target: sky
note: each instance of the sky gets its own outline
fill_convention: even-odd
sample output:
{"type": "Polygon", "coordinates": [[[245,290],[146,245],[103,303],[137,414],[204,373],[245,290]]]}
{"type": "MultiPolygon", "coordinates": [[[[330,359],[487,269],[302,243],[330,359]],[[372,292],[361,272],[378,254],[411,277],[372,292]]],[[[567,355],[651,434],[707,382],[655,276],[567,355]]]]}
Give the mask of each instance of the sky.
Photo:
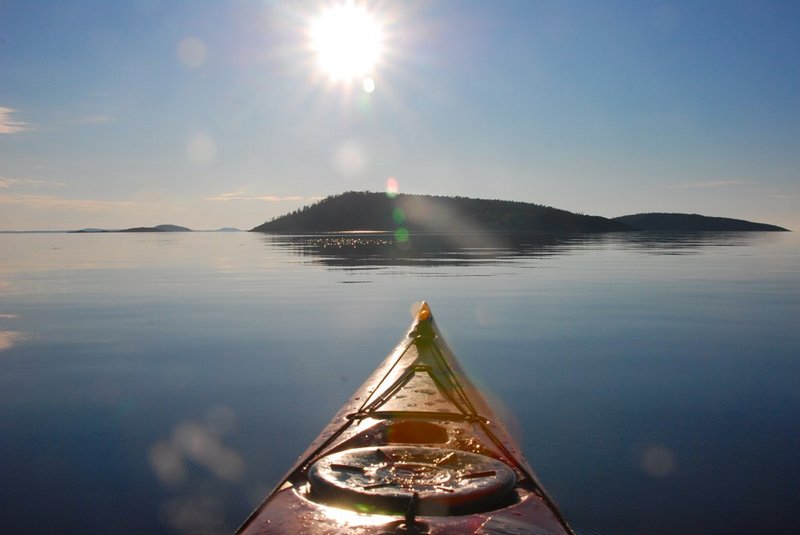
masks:
{"type": "Polygon", "coordinates": [[[351,6],[367,14],[380,35],[374,62],[351,77],[326,71],[315,24],[348,1],[186,0],[59,0],[0,0],[0,230],[114,228],[171,223],[196,229],[249,228],[328,195],[354,190],[382,191],[393,178],[401,192],[516,200],[609,217],[644,212],[684,212],[768,222],[800,230],[800,1],[575,1],[566,0],[358,2],[351,6]]]}

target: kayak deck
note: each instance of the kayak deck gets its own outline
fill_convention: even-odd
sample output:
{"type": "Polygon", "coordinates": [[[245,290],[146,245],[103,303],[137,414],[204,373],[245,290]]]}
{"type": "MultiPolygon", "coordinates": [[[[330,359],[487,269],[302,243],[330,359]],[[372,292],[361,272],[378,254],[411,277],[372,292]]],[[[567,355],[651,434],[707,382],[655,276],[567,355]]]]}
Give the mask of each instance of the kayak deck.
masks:
{"type": "Polygon", "coordinates": [[[573,533],[533,473],[521,450],[461,369],[440,334],[427,305],[423,304],[407,336],[339,411],[278,486],[236,532],[243,534],[424,534],[435,535],[458,534],[508,535],[534,533],[540,535],[573,533]]]}

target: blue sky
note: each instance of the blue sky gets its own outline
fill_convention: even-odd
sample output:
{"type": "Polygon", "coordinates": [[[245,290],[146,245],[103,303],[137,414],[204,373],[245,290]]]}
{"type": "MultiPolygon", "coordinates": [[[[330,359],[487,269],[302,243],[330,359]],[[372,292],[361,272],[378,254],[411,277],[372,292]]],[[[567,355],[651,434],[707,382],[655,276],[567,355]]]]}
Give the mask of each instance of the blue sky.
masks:
{"type": "Polygon", "coordinates": [[[363,4],[384,28],[384,56],[371,72],[376,90],[367,94],[359,83],[332,82],[321,72],[309,47],[308,29],[322,9],[342,2],[137,0],[128,2],[0,0],[0,230],[135,226],[174,223],[202,230],[227,226],[246,228],[324,196],[349,190],[381,190],[392,176],[402,192],[514,199],[608,217],[646,211],[690,212],[763,221],[800,229],[800,3],[757,1],[624,2],[502,1],[369,2],[363,4]]]}

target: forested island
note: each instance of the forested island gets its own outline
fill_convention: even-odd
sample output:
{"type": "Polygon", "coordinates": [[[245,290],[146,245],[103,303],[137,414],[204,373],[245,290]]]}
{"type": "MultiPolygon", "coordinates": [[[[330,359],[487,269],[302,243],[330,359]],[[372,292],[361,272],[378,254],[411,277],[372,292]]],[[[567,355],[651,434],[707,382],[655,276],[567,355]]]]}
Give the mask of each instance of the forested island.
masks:
{"type": "Polygon", "coordinates": [[[385,193],[363,192],[349,192],[339,195],[328,197],[316,203],[262,224],[251,230],[261,232],[289,232],[394,231],[401,227],[411,232],[602,232],[631,230],[628,225],[602,217],[578,214],[567,211],[535,204],[513,201],[474,199],[470,198],[401,194],[388,197],[385,193]]]}
{"type": "Polygon", "coordinates": [[[400,227],[409,232],[526,232],[573,233],[631,231],[786,231],[782,227],[734,219],[702,216],[695,214],[637,214],[610,219],[605,217],[580,214],[541,205],[516,201],[475,199],[471,198],[401,194],[391,196],[381,192],[349,192],[327,198],[266,222],[252,229],[257,232],[308,233],[360,231],[395,231],[400,227]]]}
{"type": "Polygon", "coordinates": [[[672,232],[691,231],[789,231],[782,227],[768,224],[721,217],[712,217],[695,214],[665,213],[643,213],[614,218],[615,220],[626,224],[636,230],[651,231],[668,231],[672,232]]]}

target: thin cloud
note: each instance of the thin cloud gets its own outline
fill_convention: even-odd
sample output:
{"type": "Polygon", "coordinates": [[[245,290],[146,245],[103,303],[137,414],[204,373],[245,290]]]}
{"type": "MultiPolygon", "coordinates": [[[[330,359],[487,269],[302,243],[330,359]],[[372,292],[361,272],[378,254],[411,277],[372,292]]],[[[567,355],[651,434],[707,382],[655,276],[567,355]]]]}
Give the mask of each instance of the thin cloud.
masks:
{"type": "Polygon", "coordinates": [[[93,116],[88,116],[80,118],[76,121],[79,124],[103,124],[112,122],[114,119],[113,117],[102,115],[97,115],[93,116]]]}
{"type": "Polygon", "coordinates": [[[225,202],[232,201],[254,201],[275,202],[306,201],[315,200],[319,198],[309,198],[295,195],[287,196],[263,195],[254,195],[246,193],[243,189],[238,191],[228,192],[205,198],[206,201],[221,201],[225,202]]]}
{"type": "MultiPolygon", "coordinates": [[[[27,186],[40,187],[49,183],[43,180],[33,179],[16,179],[12,178],[0,177],[0,188],[9,188],[17,186],[27,186]]],[[[62,186],[66,184],[59,182],[57,183],[52,183],[55,185],[62,186]]]]}
{"type": "Polygon", "coordinates": [[[747,185],[749,182],[730,180],[717,180],[715,181],[702,181],[671,185],[668,189],[712,189],[736,186],[747,185]]]}
{"type": "MultiPolygon", "coordinates": [[[[12,116],[18,111],[8,107],[0,106],[0,134],[14,134],[34,130],[38,128],[27,122],[16,120],[12,116]]],[[[56,125],[55,129],[66,127],[73,125],[98,125],[107,124],[113,122],[115,118],[108,115],[97,114],[95,115],[88,115],[69,119],[59,125],[56,125]]]]}
{"type": "Polygon", "coordinates": [[[12,114],[16,111],[11,108],[0,106],[0,134],[12,134],[32,130],[32,126],[25,122],[12,119],[12,114]]]}
{"type": "Polygon", "coordinates": [[[0,205],[4,204],[15,205],[25,205],[30,207],[45,208],[69,208],[92,212],[97,211],[117,209],[121,207],[131,206],[136,203],[129,201],[113,201],[82,199],[69,199],[48,195],[14,195],[0,194],[0,205]]]}

